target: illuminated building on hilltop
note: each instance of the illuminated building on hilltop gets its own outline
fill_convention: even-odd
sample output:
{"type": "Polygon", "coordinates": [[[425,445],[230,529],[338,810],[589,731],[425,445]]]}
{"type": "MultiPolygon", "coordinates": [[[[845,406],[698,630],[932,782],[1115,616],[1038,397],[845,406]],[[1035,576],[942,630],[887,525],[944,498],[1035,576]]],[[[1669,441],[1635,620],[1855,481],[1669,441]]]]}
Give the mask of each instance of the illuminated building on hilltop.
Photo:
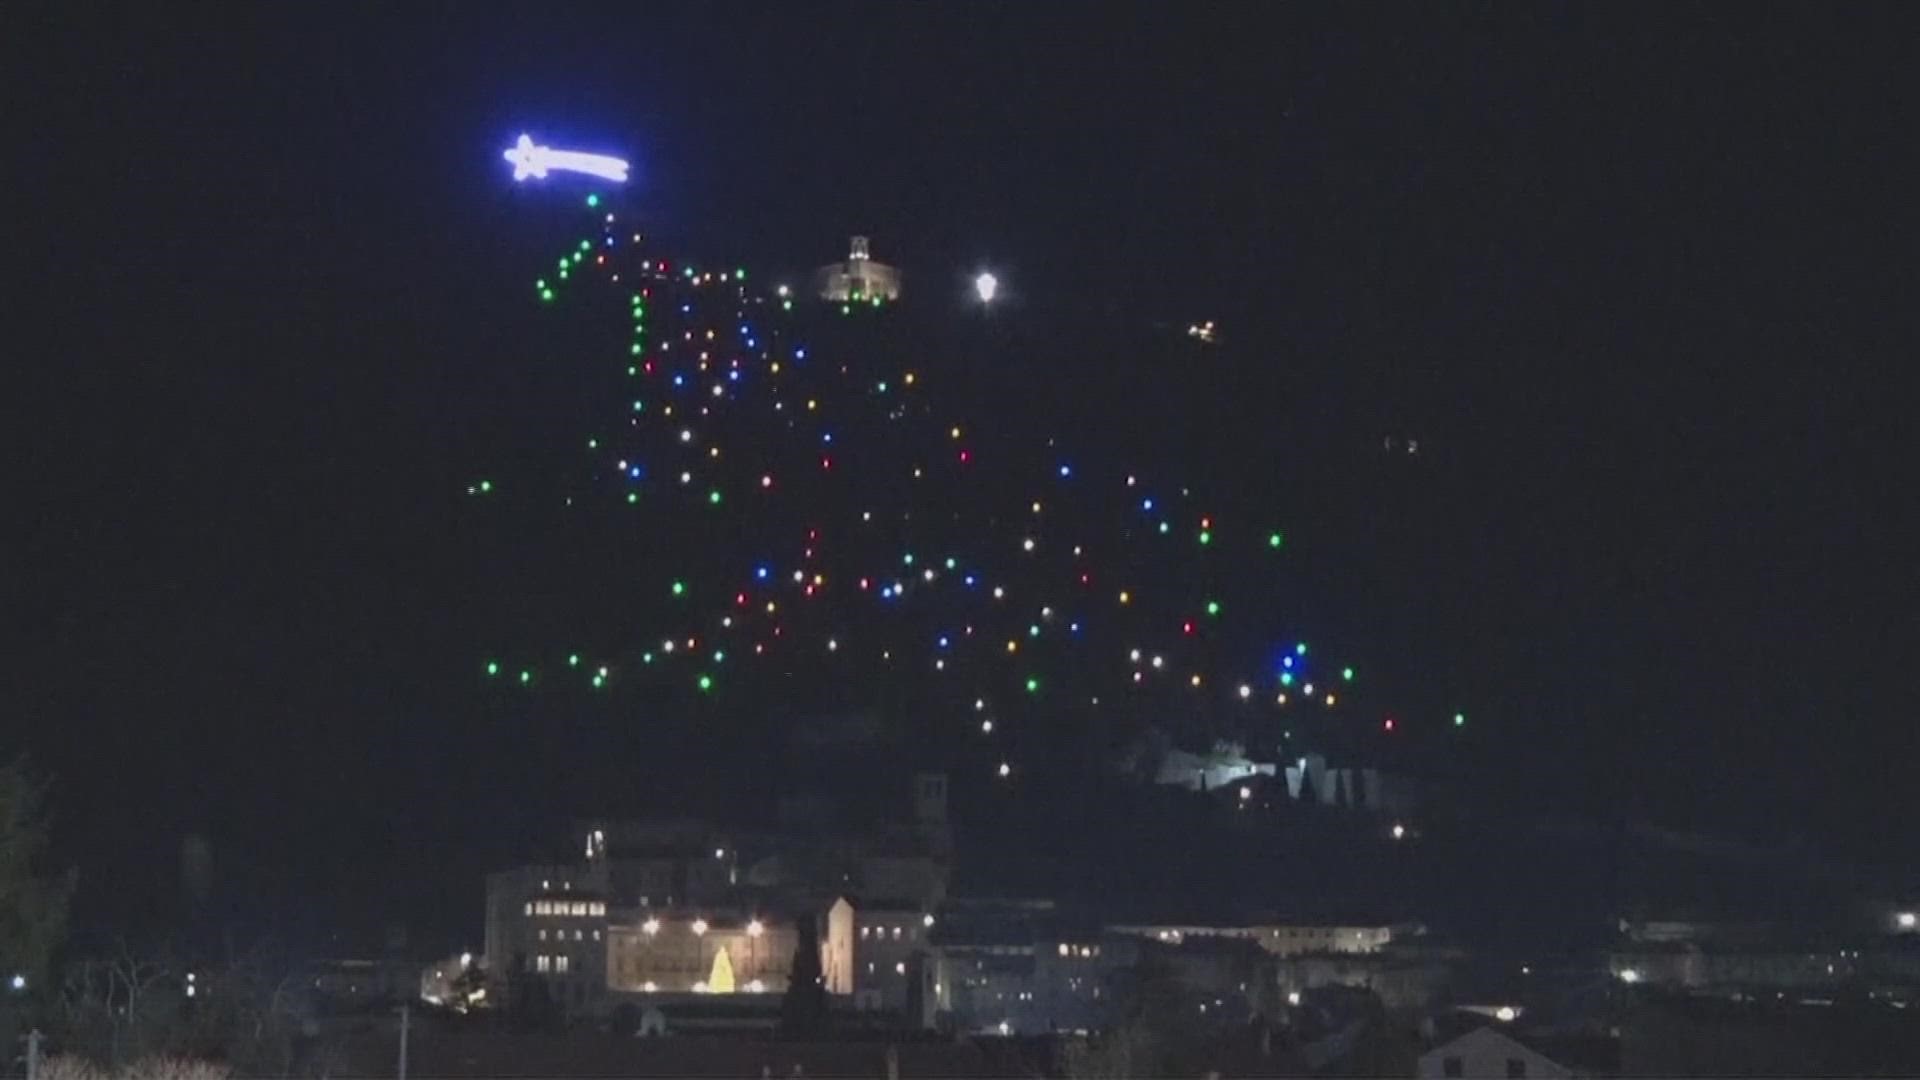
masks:
{"type": "Polygon", "coordinates": [[[829,264],[818,269],[815,274],[816,292],[820,299],[835,302],[893,302],[900,296],[900,275],[897,268],[871,260],[868,249],[868,237],[855,235],[851,239],[849,256],[845,262],[829,264]]]}

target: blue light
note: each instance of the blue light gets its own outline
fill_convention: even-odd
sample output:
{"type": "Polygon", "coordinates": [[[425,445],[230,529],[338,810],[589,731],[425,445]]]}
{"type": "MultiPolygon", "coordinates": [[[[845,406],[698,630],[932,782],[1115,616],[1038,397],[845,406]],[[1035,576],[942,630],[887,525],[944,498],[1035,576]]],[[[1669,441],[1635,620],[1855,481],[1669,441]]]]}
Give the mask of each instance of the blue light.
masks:
{"type": "Polygon", "coordinates": [[[629,472],[629,477],[636,479],[640,478],[642,474],[641,466],[635,465],[630,467],[629,472]]]}
{"type": "Polygon", "coordinates": [[[833,442],[833,436],[831,432],[823,433],[822,437],[823,443],[830,444],[833,442]]]}
{"type": "Polygon", "coordinates": [[[950,642],[948,637],[943,635],[938,640],[938,645],[941,649],[945,649],[949,647],[950,642]]]}
{"type": "Polygon", "coordinates": [[[683,304],[682,309],[683,314],[690,314],[691,309],[690,304],[683,304]]]}
{"type": "Polygon", "coordinates": [[[965,576],[964,581],[965,585],[970,588],[976,586],[976,577],[970,574],[965,576]]]}
{"type": "Polygon", "coordinates": [[[733,370],[729,372],[729,381],[733,381],[735,382],[739,381],[741,373],[737,370],[733,370]]]}
{"type": "Polygon", "coordinates": [[[1077,635],[1080,631],[1080,624],[1078,621],[1070,623],[1070,632],[1077,635]]]}
{"type": "Polygon", "coordinates": [[[676,387],[684,387],[684,376],[680,374],[676,374],[673,378],[673,385],[676,387]]]}
{"type": "Polygon", "coordinates": [[[1284,668],[1291,669],[1294,665],[1294,659],[1291,655],[1283,658],[1282,664],[1284,668]]]}
{"type": "Polygon", "coordinates": [[[1150,498],[1142,499],[1142,507],[1143,511],[1151,511],[1154,506],[1154,500],[1150,498]]]}
{"type": "Polygon", "coordinates": [[[755,338],[750,337],[746,339],[746,346],[749,348],[754,348],[758,346],[755,338]]]}
{"type": "Polygon", "coordinates": [[[803,361],[806,357],[806,352],[805,348],[795,349],[795,358],[803,361]]]}
{"type": "Polygon", "coordinates": [[[1071,477],[1071,465],[1063,464],[1058,467],[1058,475],[1063,478],[1071,477]]]}
{"type": "Polygon", "coordinates": [[[770,575],[770,569],[763,565],[756,569],[756,578],[763,581],[768,579],[770,575]]]}

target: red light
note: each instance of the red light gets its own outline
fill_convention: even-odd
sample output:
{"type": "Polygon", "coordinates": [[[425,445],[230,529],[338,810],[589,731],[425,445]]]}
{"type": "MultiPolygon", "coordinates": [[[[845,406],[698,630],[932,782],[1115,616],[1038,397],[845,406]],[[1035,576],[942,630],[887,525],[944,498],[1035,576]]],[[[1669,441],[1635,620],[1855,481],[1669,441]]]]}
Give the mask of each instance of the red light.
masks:
{"type": "Polygon", "coordinates": [[[748,600],[747,595],[743,592],[736,594],[736,604],[739,606],[745,606],[748,600]]]}
{"type": "Polygon", "coordinates": [[[1187,635],[1192,635],[1194,632],[1194,623],[1190,621],[1185,621],[1182,625],[1183,633],[1187,635]]]}
{"type": "Polygon", "coordinates": [[[643,369],[649,375],[654,372],[654,366],[653,361],[649,360],[644,362],[643,369]]]}
{"type": "Polygon", "coordinates": [[[958,459],[960,463],[965,464],[970,462],[970,452],[966,450],[961,450],[958,455],[958,459]]]}
{"type": "Polygon", "coordinates": [[[823,457],[821,460],[821,465],[824,470],[830,470],[832,466],[831,458],[827,457],[823,457]]]}
{"type": "Polygon", "coordinates": [[[817,540],[818,533],[818,529],[810,529],[808,535],[809,542],[817,540]]]}
{"type": "Polygon", "coordinates": [[[815,588],[812,584],[808,584],[804,590],[804,594],[808,597],[812,597],[815,592],[815,588]]]}
{"type": "Polygon", "coordinates": [[[1211,529],[1212,523],[1210,516],[1203,516],[1200,522],[1201,529],[1211,529]]]}
{"type": "Polygon", "coordinates": [[[1383,730],[1390,733],[1396,729],[1396,720],[1392,717],[1387,717],[1383,722],[1383,730]]]}
{"type": "Polygon", "coordinates": [[[1080,577],[1080,584],[1086,585],[1090,583],[1090,576],[1084,572],[1080,577]]]}
{"type": "Polygon", "coordinates": [[[863,592],[869,588],[869,579],[863,577],[859,581],[859,587],[863,592]]]}

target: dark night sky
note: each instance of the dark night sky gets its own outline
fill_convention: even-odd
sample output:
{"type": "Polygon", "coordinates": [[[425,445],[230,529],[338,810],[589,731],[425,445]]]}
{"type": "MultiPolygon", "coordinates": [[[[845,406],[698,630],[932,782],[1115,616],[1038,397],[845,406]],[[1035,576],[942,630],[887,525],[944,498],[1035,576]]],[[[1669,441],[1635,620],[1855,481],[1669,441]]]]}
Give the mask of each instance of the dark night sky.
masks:
{"type": "MultiPolygon", "coordinates": [[[[448,774],[499,770],[461,757],[464,701],[433,641],[461,591],[454,506],[471,457],[536,442],[542,423],[506,391],[526,373],[502,342],[548,236],[514,199],[497,151],[519,130],[625,149],[639,164],[636,197],[671,244],[753,265],[796,269],[835,257],[858,230],[927,290],[990,262],[1017,288],[1024,317],[1058,326],[1214,317],[1233,335],[1220,371],[1159,370],[1121,352],[1054,371],[1029,357],[1025,378],[1113,409],[1152,409],[1168,379],[1209,383],[1220,415],[1178,418],[1209,431],[1195,463],[1226,472],[1303,461],[1288,487],[1328,538],[1315,555],[1364,623],[1409,649],[1409,669],[1479,686],[1507,768],[1555,771],[1551,783],[1488,775],[1488,787],[1608,793],[1637,815],[1773,836],[1797,829],[1879,859],[1915,853],[1913,814],[1914,487],[1896,364],[1914,353],[1913,82],[1901,66],[1920,40],[1909,9],[1656,5],[1287,8],[1241,22],[1110,5],[622,9],[602,17],[552,5],[505,18],[480,5],[105,11],[36,3],[7,13],[9,126],[6,564],[0,606],[14,641],[0,686],[1,750],[23,745],[60,778],[63,852],[82,866],[93,900],[170,888],[179,834],[202,829],[265,897],[366,898],[374,873],[447,851],[463,870],[495,856],[448,774]],[[1390,430],[1419,433],[1433,461],[1416,481],[1384,477],[1366,450],[1390,430]]],[[[471,876],[403,899],[479,904],[471,876]]]]}

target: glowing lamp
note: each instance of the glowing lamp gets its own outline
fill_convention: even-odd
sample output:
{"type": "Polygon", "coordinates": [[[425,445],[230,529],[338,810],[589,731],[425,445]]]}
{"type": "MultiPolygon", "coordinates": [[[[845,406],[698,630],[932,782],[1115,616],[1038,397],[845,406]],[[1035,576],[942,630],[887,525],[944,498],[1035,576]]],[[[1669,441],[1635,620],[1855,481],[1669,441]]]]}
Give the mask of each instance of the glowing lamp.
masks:
{"type": "MultiPolygon", "coordinates": [[[[522,134],[514,146],[503,152],[503,159],[514,166],[514,180],[523,181],[529,178],[545,179],[551,171],[564,171],[593,176],[613,182],[624,183],[628,178],[628,163],[624,160],[606,155],[560,150],[534,143],[528,135],[522,134]]],[[[589,206],[597,205],[597,196],[590,196],[589,206]]]]}
{"type": "Polygon", "coordinates": [[[973,283],[976,295],[982,303],[991,303],[997,294],[998,286],[998,279],[992,273],[984,272],[976,277],[973,283]]]}

